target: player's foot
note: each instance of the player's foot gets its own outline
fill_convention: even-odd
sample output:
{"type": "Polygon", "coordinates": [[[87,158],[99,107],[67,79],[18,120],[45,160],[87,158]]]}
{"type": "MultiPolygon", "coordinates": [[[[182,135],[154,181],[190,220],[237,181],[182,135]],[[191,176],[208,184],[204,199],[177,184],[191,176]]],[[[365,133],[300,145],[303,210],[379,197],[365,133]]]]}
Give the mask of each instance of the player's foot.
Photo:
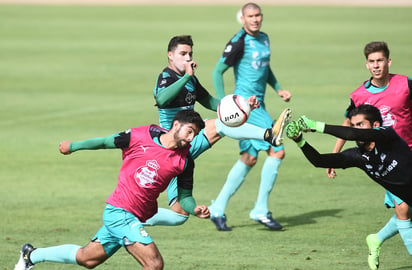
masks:
{"type": "Polygon", "coordinates": [[[221,216],[213,216],[213,214],[210,218],[210,219],[215,226],[216,226],[217,230],[222,231],[231,231],[232,229],[232,228],[227,226],[226,221],[226,217],[225,215],[221,216]]]}
{"type": "Polygon", "coordinates": [[[302,135],[302,130],[300,126],[297,121],[293,121],[289,123],[288,123],[286,127],[286,136],[291,139],[296,141],[299,140],[302,135]]]}
{"type": "Polygon", "coordinates": [[[272,129],[268,129],[267,135],[267,139],[266,140],[270,142],[273,146],[278,146],[282,144],[283,140],[283,134],[284,128],[290,119],[291,115],[291,109],[287,108],[283,110],[283,111],[273,126],[272,129]]]}
{"type": "Polygon", "coordinates": [[[35,250],[35,248],[30,244],[27,243],[23,245],[20,252],[20,256],[19,260],[15,266],[14,270],[30,270],[34,268],[34,264],[30,262],[30,255],[33,250],[35,250]]]}
{"type": "Polygon", "coordinates": [[[369,249],[368,260],[368,264],[370,269],[373,270],[377,270],[379,267],[379,255],[382,242],[378,239],[376,234],[371,234],[367,236],[366,241],[367,244],[369,249]]]}
{"type": "Polygon", "coordinates": [[[250,217],[251,219],[262,224],[271,230],[282,230],[283,226],[274,219],[273,219],[271,211],[266,214],[259,214],[252,216],[251,214],[250,217]]]}

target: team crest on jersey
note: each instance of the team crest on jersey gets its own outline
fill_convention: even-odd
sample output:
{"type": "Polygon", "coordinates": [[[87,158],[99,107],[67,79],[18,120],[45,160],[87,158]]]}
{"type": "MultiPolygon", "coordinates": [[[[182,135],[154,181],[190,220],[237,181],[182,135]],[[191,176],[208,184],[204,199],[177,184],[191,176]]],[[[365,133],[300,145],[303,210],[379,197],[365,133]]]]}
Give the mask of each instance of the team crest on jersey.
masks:
{"type": "Polygon", "coordinates": [[[157,180],[158,176],[158,170],[160,167],[156,160],[148,160],[144,166],[139,167],[136,171],[135,176],[135,180],[138,185],[145,188],[152,186],[157,180]]]}
{"type": "Polygon", "coordinates": [[[383,126],[390,126],[395,127],[396,125],[396,116],[390,112],[391,108],[391,107],[384,105],[383,105],[379,107],[380,113],[381,113],[383,122],[383,126]]]}
{"type": "Polygon", "coordinates": [[[193,104],[195,102],[196,96],[197,95],[192,94],[194,93],[188,92],[185,98],[186,103],[191,104],[193,104]]]}

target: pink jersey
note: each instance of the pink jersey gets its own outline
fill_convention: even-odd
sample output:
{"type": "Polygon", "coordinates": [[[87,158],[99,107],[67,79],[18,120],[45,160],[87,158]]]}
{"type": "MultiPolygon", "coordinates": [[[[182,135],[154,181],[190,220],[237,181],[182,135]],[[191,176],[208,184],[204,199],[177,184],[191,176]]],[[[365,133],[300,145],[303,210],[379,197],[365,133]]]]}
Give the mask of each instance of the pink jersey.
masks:
{"type": "Polygon", "coordinates": [[[363,83],[360,87],[349,95],[356,106],[363,104],[368,104],[373,105],[380,110],[383,120],[383,126],[392,126],[401,138],[402,137],[407,143],[411,149],[412,147],[412,102],[411,102],[407,76],[394,74],[390,74],[390,79],[388,87],[384,91],[377,93],[371,93],[364,86],[367,81],[363,83]]]}
{"type": "Polygon", "coordinates": [[[186,157],[189,151],[189,147],[183,149],[171,150],[163,147],[154,142],[150,134],[150,130],[164,130],[158,126],[152,125],[133,128],[130,131],[131,135],[129,147],[123,149],[123,160],[118,179],[118,183],[114,191],[106,201],[109,204],[126,210],[137,216],[142,223],[157,213],[158,206],[157,199],[160,193],[166,189],[172,178],[182,173],[185,166],[186,157]]]}

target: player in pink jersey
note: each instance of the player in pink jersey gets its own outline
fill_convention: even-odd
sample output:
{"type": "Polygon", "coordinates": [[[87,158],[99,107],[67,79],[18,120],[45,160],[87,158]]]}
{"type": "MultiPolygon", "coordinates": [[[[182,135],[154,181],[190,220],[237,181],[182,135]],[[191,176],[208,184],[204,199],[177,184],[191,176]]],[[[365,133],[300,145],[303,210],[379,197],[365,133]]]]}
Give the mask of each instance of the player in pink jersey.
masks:
{"type": "MultiPolygon", "coordinates": [[[[366,66],[372,76],[369,80],[365,81],[362,85],[350,94],[350,104],[346,111],[346,115],[354,108],[362,104],[369,104],[375,106],[380,110],[383,120],[383,126],[392,126],[399,136],[403,138],[412,150],[412,79],[402,75],[388,73],[392,62],[389,56],[389,48],[385,42],[378,42],[374,41],[367,44],[364,49],[364,54],[366,58],[366,66]]],[[[400,229],[404,229],[407,220],[408,222],[408,227],[412,235],[412,223],[410,222],[411,214],[409,205],[387,190],[385,197],[385,205],[389,208],[395,208],[396,213],[380,231],[376,234],[368,235],[366,240],[369,248],[368,263],[371,270],[378,269],[379,265],[379,254],[382,243],[398,233],[400,229]]],[[[345,142],[344,140],[338,138],[333,151],[335,153],[340,152],[345,142]]],[[[331,168],[326,170],[328,177],[333,178],[336,176],[335,170],[331,168]]],[[[400,234],[406,246],[410,243],[410,239],[402,234],[400,234]]],[[[350,126],[350,121],[347,117],[342,125],[346,126],[350,126]]],[[[409,254],[412,255],[412,250],[408,250],[409,254]]]]}
{"type": "Polygon", "coordinates": [[[192,110],[182,110],[175,115],[170,131],[155,125],[143,126],[109,136],[90,139],[78,142],[63,141],[59,148],[61,153],[66,155],[79,150],[89,150],[121,148],[123,155],[123,160],[115,190],[106,201],[106,205],[103,215],[103,225],[88,245],[84,247],[69,244],[44,248],[35,248],[30,244],[24,244],[21,251],[20,258],[14,270],[28,270],[33,269],[35,264],[42,262],[51,262],[78,265],[91,269],[103,263],[119,249],[123,246],[145,269],[163,269],[163,259],[155,244],[145,229],[142,223],[154,215],[157,211],[157,199],[160,193],[166,189],[172,178],[177,177],[179,200],[183,209],[188,212],[201,218],[209,218],[210,214],[206,205],[196,205],[192,193],[194,164],[190,154],[197,149],[190,144],[193,139],[205,125],[200,115],[192,110]]]}

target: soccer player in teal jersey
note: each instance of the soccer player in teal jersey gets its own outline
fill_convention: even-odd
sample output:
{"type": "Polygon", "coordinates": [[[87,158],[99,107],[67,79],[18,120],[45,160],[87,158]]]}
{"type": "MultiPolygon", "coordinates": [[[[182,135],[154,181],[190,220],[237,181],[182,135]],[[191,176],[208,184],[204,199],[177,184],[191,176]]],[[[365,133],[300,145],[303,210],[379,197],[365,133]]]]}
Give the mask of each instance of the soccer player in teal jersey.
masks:
{"type": "MultiPolygon", "coordinates": [[[[350,95],[350,105],[346,110],[346,115],[354,108],[362,104],[369,104],[378,108],[382,115],[384,126],[392,126],[397,133],[409,146],[412,150],[412,79],[404,75],[390,73],[389,69],[392,63],[390,56],[390,52],[386,42],[380,41],[371,41],[364,48],[364,55],[366,59],[366,66],[372,77],[363,83],[354,91],[350,95]]],[[[399,233],[401,225],[411,217],[410,205],[406,203],[400,198],[388,191],[386,191],[384,205],[389,208],[395,208],[395,215],[391,217],[387,223],[381,228],[377,234],[372,234],[368,235],[366,241],[369,249],[368,262],[371,270],[376,270],[379,265],[379,255],[381,246],[384,241],[399,233]]],[[[335,153],[341,150],[345,142],[344,140],[338,139],[333,150],[335,153]]],[[[333,178],[336,176],[334,168],[328,168],[327,173],[328,177],[333,178]]],[[[350,122],[347,117],[342,125],[349,126],[350,122]]],[[[403,238],[405,245],[407,245],[409,240],[403,238]]],[[[412,248],[408,250],[412,256],[412,248]]]]}
{"type": "MultiPolygon", "coordinates": [[[[168,130],[172,120],[177,112],[183,109],[188,109],[193,110],[196,102],[208,109],[216,111],[220,99],[211,96],[208,92],[201,84],[199,80],[195,75],[196,63],[193,59],[193,42],[191,36],[188,35],[174,36],[169,42],[167,51],[168,59],[168,66],[159,74],[154,91],[154,96],[158,109],[160,125],[168,130]]],[[[192,144],[197,146],[198,151],[192,156],[195,158],[208,149],[223,136],[227,136],[236,139],[250,139],[265,140],[276,145],[280,144],[281,130],[289,114],[289,110],[281,116],[281,121],[278,121],[279,125],[272,128],[262,128],[248,124],[235,128],[226,127],[219,119],[210,119],[205,121],[206,126],[194,140],[192,144]],[[280,136],[273,136],[274,133],[280,136]]],[[[177,188],[176,181],[173,179],[168,188],[168,197],[171,210],[160,208],[158,213],[151,219],[147,221],[146,225],[167,225],[172,226],[179,225],[185,222],[189,216],[181,207],[177,197],[177,188]]],[[[260,105],[255,96],[251,95],[251,97],[247,97],[252,109],[260,105]]]]}
{"type": "MultiPolygon", "coordinates": [[[[284,101],[288,102],[291,97],[290,91],[282,90],[270,66],[270,45],[268,35],[260,31],[263,18],[260,7],[254,3],[248,3],[242,7],[242,18],[243,28],[230,40],[225,49],[213,72],[213,80],[216,93],[219,98],[225,96],[223,75],[229,68],[233,67],[236,85],[234,93],[245,97],[256,95],[261,107],[251,112],[248,123],[265,128],[271,127],[273,122],[266,110],[264,100],[267,84],[269,84],[284,101]]],[[[210,207],[211,213],[211,220],[219,231],[227,231],[232,229],[226,225],[225,210],[229,200],[241,185],[251,168],[256,164],[259,151],[266,151],[268,155],[264,163],[261,174],[261,181],[257,200],[254,207],[249,215],[251,219],[256,221],[273,230],[281,230],[283,226],[273,219],[268,207],[269,195],[275,183],[279,167],[284,156],[284,149],[283,145],[275,147],[263,141],[249,140],[243,140],[239,142],[241,156],[228,174],[226,182],[219,194],[210,207]]]]}

